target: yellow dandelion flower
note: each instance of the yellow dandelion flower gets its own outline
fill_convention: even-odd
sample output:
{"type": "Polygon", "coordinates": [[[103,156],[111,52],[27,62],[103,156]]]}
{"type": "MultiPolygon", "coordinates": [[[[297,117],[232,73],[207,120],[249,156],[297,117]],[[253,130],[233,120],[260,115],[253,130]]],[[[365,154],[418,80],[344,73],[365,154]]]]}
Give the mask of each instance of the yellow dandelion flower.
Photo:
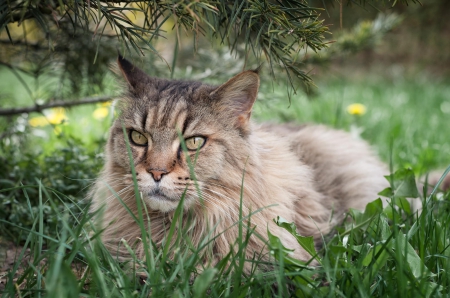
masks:
{"type": "Polygon", "coordinates": [[[56,109],[52,109],[51,113],[47,116],[48,121],[52,124],[59,124],[67,120],[67,116],[66,116],[64,108],[54,108],[56,109]]]}
{"type": "Polygon", "coordinates": [[[111,106],[111,101],[108,101],[101,103],[101,107],[107,107],[111,106]]]}
{"type": "Polygon", "coordinates": [[[362,104],[358,103],[353,103],[355,104],[349,104],[351,105],[347,106],[347,109],[346,109],[349,114],[354,115],[360,116],[365,114],[367,110],[366,106],[362,104]]]}
{"type": "Polygon", "coordinates": [[[104,107],[101,107],[94,110],[93,115],[94,118],[98,120],[105,118],[109,113],[109,112],[108,108],[104,107]]]}
{"type": "Polygon", "coordinates": [[[37,116],[39,117],[34,117],[32,118],[28,121],[29,123],[32,127],[36,127],[45,126],[49,124],[47,118],[43,116],[37,116]]]}
{"type": "Polygon", "coordinates": [[[50,124],[60,124],[68,119],[63,108],[55,108],[50,111],[46,116],[40,116],[31,118],[28,122],[33,127],[46,126],[50,124]]]}

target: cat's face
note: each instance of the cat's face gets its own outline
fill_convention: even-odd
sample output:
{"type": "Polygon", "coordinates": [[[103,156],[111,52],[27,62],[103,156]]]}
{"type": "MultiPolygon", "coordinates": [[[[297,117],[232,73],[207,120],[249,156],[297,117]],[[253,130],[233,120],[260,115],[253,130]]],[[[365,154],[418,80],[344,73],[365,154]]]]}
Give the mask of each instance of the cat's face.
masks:
{"type": "Polygon", "coordinates": [[[195,82],[186,82],[162,80],[149,77],[124,59],[119,57],[119,67],[128,83],[129,89],[128,96],[122,100],[122,113],[113,125],[108,145],[109,161],[113,166],[115,178],[118,174],[131,183],[125,183],[126,187],[131,187],[132,183],[130,177],[131,169],[125,141],[128,139],[137,176],[139,189],[146,203],[151,209],[166,212],[176,208],[181,198],[185,193],[185,207],[199,202],[197,186],[201,191],[203,200],[208,201],[208,193],[212,194],[219,187],[229,187],[230,177],[236,172],[241,175],[246,158],[248,136],[250,132],[249,121],[252,106],[255,100],[259,83],[258,75],[251,71],[243,72],[219,87],[214,87],[195,82]],[[123,126],[126,132],[124,137],[123,126]]]}

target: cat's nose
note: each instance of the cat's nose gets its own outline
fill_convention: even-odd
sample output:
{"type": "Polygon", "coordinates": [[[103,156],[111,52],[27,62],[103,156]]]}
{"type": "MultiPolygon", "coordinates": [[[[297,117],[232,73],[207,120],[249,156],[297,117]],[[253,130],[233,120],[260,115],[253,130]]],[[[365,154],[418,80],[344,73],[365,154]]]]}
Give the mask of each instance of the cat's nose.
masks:
{"type": "Polygon", "coordinates": [[[153,178],[155,182],[159,182],[162,178],[162,176],[168,173],[167,170],[161,169],[155,169],[151,168],[147,170],[151,175],[153,178]]]}

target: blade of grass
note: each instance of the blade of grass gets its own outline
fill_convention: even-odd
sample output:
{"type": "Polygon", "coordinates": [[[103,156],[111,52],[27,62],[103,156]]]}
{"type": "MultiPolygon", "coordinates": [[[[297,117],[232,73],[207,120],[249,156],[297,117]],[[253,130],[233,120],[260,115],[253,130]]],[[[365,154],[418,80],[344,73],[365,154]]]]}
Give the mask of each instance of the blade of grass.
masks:
{"type": "Polygon", "coordinates": [[[150,251],[149,245],[149,241],[147,240],[147,236],[146,225],[144,225],[143,212],[141,201],[141,197],[138,186],[136,176],[136,171],[134,166],[134,162],[128,137],[124,123],[122,122],[123,135],[126,145],[127,152],[130,164],[133,180],[136,204],[137,204],[138,218],[138,223],[141,233],[142,240],[144,249],[144,253],[146,258],[146,263],[149,269],[151,267],[151,263],[149,251],[150,251]]]}

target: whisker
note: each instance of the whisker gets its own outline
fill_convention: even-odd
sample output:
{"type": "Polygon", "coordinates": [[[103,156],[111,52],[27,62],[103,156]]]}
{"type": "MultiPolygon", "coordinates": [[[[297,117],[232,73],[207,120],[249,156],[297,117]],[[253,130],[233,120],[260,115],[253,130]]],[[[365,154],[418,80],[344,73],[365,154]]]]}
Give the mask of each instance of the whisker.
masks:
{"type": "MultiPolygon", "coordinates": [[[[227,211],[223,206],[219,206],[217,203],[217,202],[214,197],[206,196],[201,198],[206,202],[210,202],[209,203],[216,208],[220,209],[230,220],[233,220],[233,217],[230,212],[227,211]]],[[[198,200],[195,202],[199,205],[201,205],[211,210],[215,210],[214,209],[207,205],[203,204],[198,200]]],[[[188,194],[193,196],[198,199],[200,199],[197,192],[185,192],[188,194]]],[[[219,201],[217,201],[221,203],[223,202],[219,201]]]]}
{"type": "MultiPolygon", "coordinates": [[[[240,207],[240,200],[236,200],[218,191],[214,190],[209,187],[205,186],[202,182],[203,186],[201,188],[202,192],[201,193],[203,196],[207,196],[215,202],[217,202],[221,204],[222,205],[228,207],[225,209],[232,211],[236,217],[237,219],[239,216],[238,210],[240,207]],[[230,202],[237,208],[230,208],[223,200],[219,199],[221,198],[226,200],[226,202],[230,202]]],[[[247,216],[247,215],[252,213],[250,209],[244,203],[242,206],[244,212],[243,216],[247,216]]],[[[255,217],[262,221],[266,221],[265,220],[260,212],[255,213],[251,217],[255,217]]],[[[198,197],[197,194],[196,197],[198,197]]]]}
{"type": "MultiPolygon", "coordinates": [[[[240,208],[240,200],[238,201],[231,198],[222,193],[219,192],[205,186],[202,188],[206,191],[212,192],[213,193],[227,200],[227,202],[232,202],[236,207],[240,208]]],[[[249,208],[248,208],[243,202],[242,207],[247,214],[250,214],[251,212],[249,208]]],[[[255,214],[252,216],[257,216],[259,219],[264,220],[261,214],[259,212],[255,214]]]]}
{"type": "MultiPolygon", "coordinates": [[[[111,194],[111,195],[104,199],[104,202],[107,203],[113,200],[117,196],[121,197],[121,195],[125,193],[125,192],[130,190],[133,186],[134,185],[129,185],[116,192],[111,194]]],[[[120,198],[123,200],[124,200],[124,198],[120,198]]]]}

